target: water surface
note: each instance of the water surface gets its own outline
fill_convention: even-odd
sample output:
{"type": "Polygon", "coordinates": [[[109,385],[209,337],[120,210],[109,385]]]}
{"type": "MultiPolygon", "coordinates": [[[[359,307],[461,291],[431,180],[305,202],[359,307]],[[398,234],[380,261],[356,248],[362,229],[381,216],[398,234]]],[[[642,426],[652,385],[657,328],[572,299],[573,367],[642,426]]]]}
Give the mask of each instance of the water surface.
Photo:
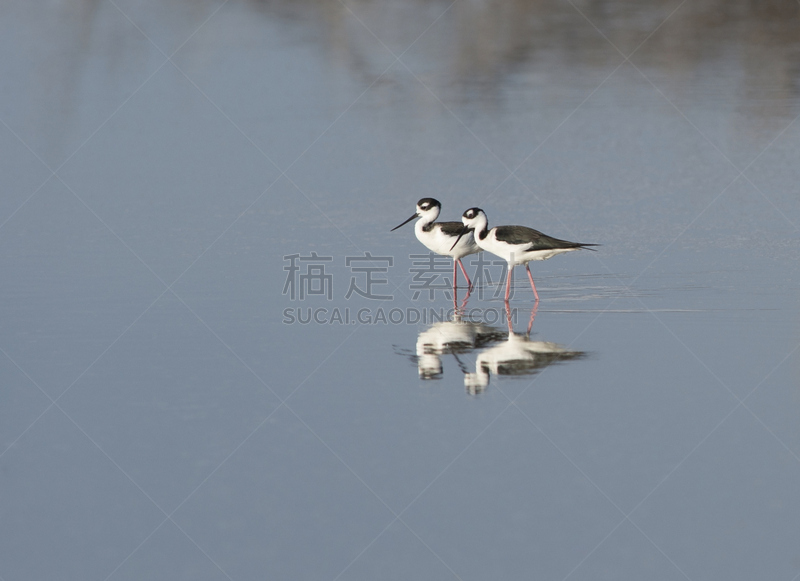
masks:
{"type": "Polygon", "coordinates": [[[484,1],[323,2],[75,0],[41,8],[13,0],[0,7],[0,266],[0,371],[4,384],[0,423],[0,574],[4,579],[402,579],[795,578],[800,571],[796,550],[800,509],[799,287],[800,5],[774,2],[484,1]],[[427,253],[408,226],[390,233],[425,195],[440,199],[447,221],[478,205],[493,224],[524,224],[561,238],[602,244],[598,252],[577,252],[532,266],[541,299],[529,331],[533,296],[522,268],[516,272],[510,334],[501,297],[502,265],[492,264],[464,307],[472,314],[453,318],[449,260],[424,268],[427,253]]]}

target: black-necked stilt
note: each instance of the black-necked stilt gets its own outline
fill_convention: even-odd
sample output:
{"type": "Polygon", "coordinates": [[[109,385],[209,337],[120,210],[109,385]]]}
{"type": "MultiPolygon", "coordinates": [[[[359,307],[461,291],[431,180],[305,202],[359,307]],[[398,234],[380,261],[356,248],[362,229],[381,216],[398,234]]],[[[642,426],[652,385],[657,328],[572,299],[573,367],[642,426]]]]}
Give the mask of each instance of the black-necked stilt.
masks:
{"type": "Polygon", "coordinates": [[[463,224],[458,222],[436,222],[441,210],[440,202],[432,198],[424,198],[419,200],[416,206],[416,212],[404,222],[392,229],[394,231],[412,220],[419,217],[415,227],[415,234],[418,240],[429,249],[438,254],[452,257],[454,261],[453,270],[453,285],[457,287],[456,280],[457,273],[456,265],[460,266],[462,272],[467,282],[468,288],[471,288],[472,284],[460,259],[470,254],[476,253],[482,250],[476,243],[471,232],[463,235],[463,224]]]}
{"type": "Polygon", "coordinates": [[[462,216],[462,234],[473,233],[475,242],[480,248],[505,259],[508,263],[508,272],[506,286],[505,301],[509,298],[512,271],[514,266],[524,264],[537,302],[539,297],[528,265],[528,261],[545,260],[559,254],[597,245],[573,242],[557,239],[530,228],[522,226],[498,226],[488,230],[488,220],[484,211],[478,208],[469,208],[462,216]]]}

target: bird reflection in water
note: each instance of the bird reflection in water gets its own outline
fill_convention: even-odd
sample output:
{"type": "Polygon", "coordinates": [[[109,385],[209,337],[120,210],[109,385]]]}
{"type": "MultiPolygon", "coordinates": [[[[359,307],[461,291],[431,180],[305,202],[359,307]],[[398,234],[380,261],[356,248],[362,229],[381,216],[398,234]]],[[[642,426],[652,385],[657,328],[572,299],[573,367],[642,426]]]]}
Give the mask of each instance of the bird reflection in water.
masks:
{"type": "Polygon", "coordinates": [[[556,343],[543,341],[532,341],[530,335],[538,306],[538,302],[532,307],[526,333],[514,333],[510,303],[505,303],[507,329],[471,321],[464,317],[469,292],[459,307],[455,298],[452,318],[432,325],[418,335],[415,355],[406,352],[417,364],[419,377],[424,380],[440,379],[443,375],[443,356],[452,354],[464,376],[464,384],[468,394],[475,395],[483,393],[489,385],[491,376],[528,376],[536,374],[549,365],[583,358],[587,353],[570,349],[556,343]],[[463,360],[466,354],[477,352],[474,373],[463,360]]]}
{"type": "Polygon", "coordinates": [[[578,359],[585,357],[585,352],[573,351],[553,342],[535,341],[530,340],[530,334],[538,306],[538,300],[532,308],[526,333],[514,333],[510,307],[506,300],[505,306],[508,330],[505,341],[487,348],[478,353],[474,373],[465,373],[464,381],[467,392],[472,395],[482,393],[489,384],[491,375],[500,376],[524,376],[536,374],[551,364],[578,359]]]}
{"type": "Polygon", "coordinates": [[[462,370],[466,369],[457,355],[471,352],[495,341],[502,340],[504,333],[498,329],[484,324],[463,320],[463,314],[469,297],[468,293],[459,307],[455,295],[452,319],[436,323],[418,335],[416,346],[416,359],[420,379],[438,379],[443,375],[442,356],[448,354],[453,354],[462,370]]]}

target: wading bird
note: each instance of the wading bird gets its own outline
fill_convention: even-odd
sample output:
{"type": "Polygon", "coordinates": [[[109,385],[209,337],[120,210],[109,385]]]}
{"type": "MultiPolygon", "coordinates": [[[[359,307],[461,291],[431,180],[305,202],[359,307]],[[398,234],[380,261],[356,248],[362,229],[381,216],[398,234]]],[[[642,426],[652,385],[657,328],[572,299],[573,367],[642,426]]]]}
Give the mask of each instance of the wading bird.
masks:
{"type": "Polygon", "coordinates": [[[457,286],[457,274],[456,265],[460,266],[469,290],[473,286],[460,259],[466,256],[483,250],[476,244],[472,234],[462,232],[463,228],[462,222],[436,222],[441,210],[441,203],[433,198],[423,198],[418,201],[415,213],[405,221],[390,231],[394,231],[414,219],[419,218],[415,226],[415,234],[418,240],[429,249],[435,253],[453,258],[453,287],[457,286]]]}
{"type": "MultiPolygon", "coordinates": [[[[463,226],[461,232],[463,236],[470,235],[474,236],[474,242],[482,249],[503,258],[508,264],[508,272],[506,284],[505,301],[509,299],[512,272],[514,266],[524,264],[537,302],[539,297],[527,262],[548,259],[559,254],[599,245],[573,242],[553,238],[538,231],[524,226],[499,226],[489,229],[487,216],[482,209],[474,207],[464,212],[462,219],[463,226]]],[[[460,235],[453,245],[454,249],[460,241],[460,235]]]]}

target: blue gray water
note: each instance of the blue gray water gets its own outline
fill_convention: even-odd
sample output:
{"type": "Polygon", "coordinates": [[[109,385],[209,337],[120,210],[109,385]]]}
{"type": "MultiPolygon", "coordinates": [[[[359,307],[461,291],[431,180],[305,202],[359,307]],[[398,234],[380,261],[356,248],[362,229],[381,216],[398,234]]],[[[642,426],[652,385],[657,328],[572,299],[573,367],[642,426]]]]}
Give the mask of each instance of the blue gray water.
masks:
{"type": "Polygon", "coordinates": [[[42,5],[14,0],[0,5],[0,336],[0,580],[462,579],[796,579],[800,571],[800,265],[800,35],[800,5],[793,2],[515,0],[197,1],[74,0],[42,5]],[[533,296],[522,268],[515,273],[510,335],[501,296],[502,265],[465,259],[469,275],[482,274],[461,315],[453,317],[449,259],[432,261],[409,225],[390,233],[426,195],[442,200],[444,220],[456,220],[470,205],[485,208],[491,224],[524,224],[561,238],[603,245],[532,265],[541,298],[528,334],[533,296]]]}

